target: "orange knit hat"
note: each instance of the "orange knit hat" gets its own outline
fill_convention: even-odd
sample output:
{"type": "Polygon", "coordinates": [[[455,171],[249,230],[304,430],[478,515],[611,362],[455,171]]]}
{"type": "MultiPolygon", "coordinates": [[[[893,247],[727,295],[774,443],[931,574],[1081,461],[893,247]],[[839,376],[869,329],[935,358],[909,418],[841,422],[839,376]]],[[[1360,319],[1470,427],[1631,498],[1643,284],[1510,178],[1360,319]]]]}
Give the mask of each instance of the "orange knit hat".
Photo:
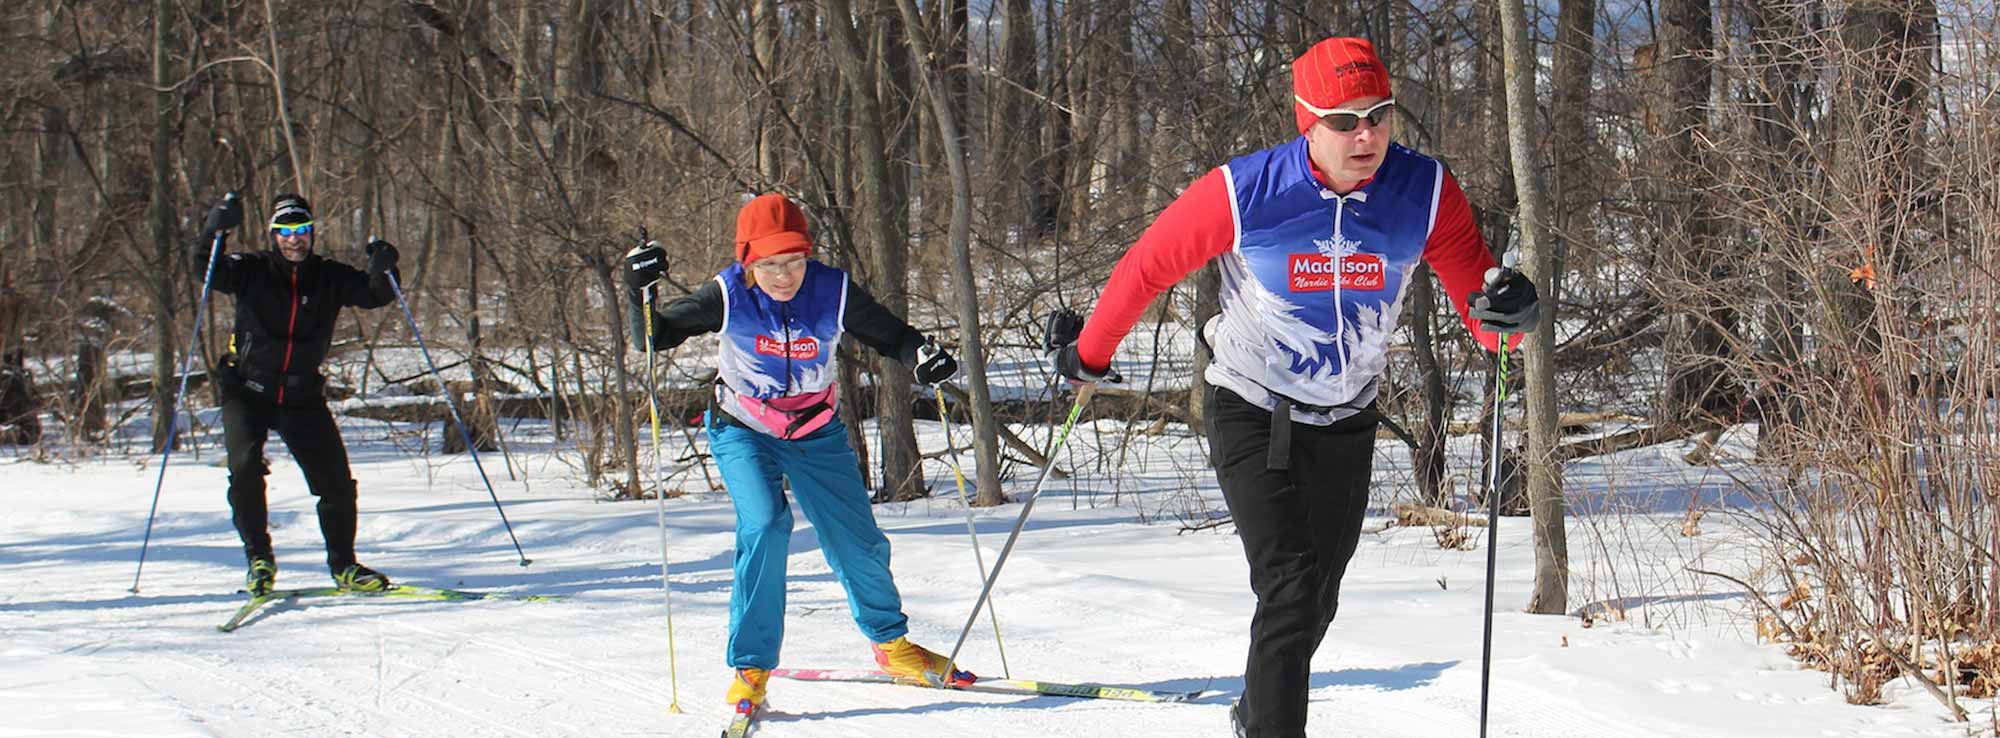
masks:
{"type": "Polygon", "coordinates": [[[747,264],[766,257],[793,252],[810,252],[812,242],[807,221],[801,209],[782,194],[773,193],[756,196],[740,210],[737,220],[735,242],[735,255],[738,261],[747,264]]]}

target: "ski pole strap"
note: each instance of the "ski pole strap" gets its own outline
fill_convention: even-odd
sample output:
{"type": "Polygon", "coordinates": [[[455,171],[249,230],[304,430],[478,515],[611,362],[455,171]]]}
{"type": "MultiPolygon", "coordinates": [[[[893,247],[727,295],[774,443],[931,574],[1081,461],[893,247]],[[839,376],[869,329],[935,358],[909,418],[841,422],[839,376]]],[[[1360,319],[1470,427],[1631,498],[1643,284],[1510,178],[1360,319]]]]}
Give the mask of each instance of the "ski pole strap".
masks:
{"type": "Polygon", "coordinates": [[[1291,446],[1291,431],[1293,423],[1291,413],[1293,403],[1292,399],[1283,395],[1276,395],[1278,399],[1276,405],[1271,412],[1271,422],[1267,455],[1267,470],[1277,471],[1288,470],[1291,446]]]}
{"type": "Polygon", "coordinates": [[[1375,406],[1371,406],[1370,411],[1382,425],[1388,429],[1399,439],[1412,449],[1420,448],[1420,444],[1415,440],[1414,436],[1375,406]]]}
{"type": "MultiPolygon", "coordinates": [[[[1267,452],[1267,468],[1271,470],[1289,470],[1291,427],[1293,423],[1291,412],[1294,408],[1330,417],[1342,409],[1355,410],[1355,417],[1371,417],[1384,426],[1412,449],[1420,447],[1414,437],[1380,410],[1379,405],[1373,402],[1365,406],[1357,406],[1350,402],[1333,405],[1316,405],[1305,403],[1266,388],[1266,392],[1278,402],[1272,410],[1270,434],[1270,446],[1267,452]]],[[[1347,419],[1332,421],[1339,424],[1347,419]]]]}

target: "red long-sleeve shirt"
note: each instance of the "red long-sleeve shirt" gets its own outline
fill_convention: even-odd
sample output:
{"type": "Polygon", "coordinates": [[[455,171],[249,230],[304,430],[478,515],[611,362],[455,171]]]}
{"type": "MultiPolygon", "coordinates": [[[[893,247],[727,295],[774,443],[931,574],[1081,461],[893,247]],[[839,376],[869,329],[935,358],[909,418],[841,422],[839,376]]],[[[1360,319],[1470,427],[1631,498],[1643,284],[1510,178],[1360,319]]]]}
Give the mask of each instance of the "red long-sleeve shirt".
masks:
{"type": "MultiPolygon", "coordinates": [[[[1220,167],[1200,177],[1169,205],[1118,262],[1078,340],[1078,351],[1084,367],[1099,371],[1108,366],[1116,349],[1155,297],[1215,257],[1232,250],[1237,230],[1231,192],[1220,167]]],[[[1479,342],[1489,350],[1496,350],[1498,335],[1481,330],[1468,315],[1468,295],[1481,287],[1485,272],[1495,264],[1473,220],[1470,203],[1455,180],[1445,173],[1423,259],[1439,277],[1455,310],[1479,342]]],[[[1509,345],[1518,345],[1521,336],[1516,335],[1509,345]]],[[[1324,174],[1314,171],[1322,182],[1328,181],[1324,174]]]]}

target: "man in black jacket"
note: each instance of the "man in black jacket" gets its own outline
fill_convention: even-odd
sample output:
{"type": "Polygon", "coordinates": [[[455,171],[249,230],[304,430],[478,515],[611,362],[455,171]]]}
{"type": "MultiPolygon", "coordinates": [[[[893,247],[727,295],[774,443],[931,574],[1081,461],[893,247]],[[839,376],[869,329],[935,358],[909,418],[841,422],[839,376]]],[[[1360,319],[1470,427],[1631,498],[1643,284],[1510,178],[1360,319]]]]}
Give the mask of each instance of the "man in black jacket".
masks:
{"type": "MultiPolygon", "coordinates": [[[[357,525],[356,490],[344,444],[323,396],[324,379],[318,369],[330,347],[340,307],[377,308],[396,301],[389,277],[395,270],[398,251],[386,241],[374,240],[366,246],[366,272],[314,254],[314,219],[305,198],[289,194],[276,197],[269,225],[270,246],[266,251],[225,253],[214,263],[211,284],[214,291],[235,296],[235,328],[231,336],[231,352],[218,373],[229,474],[228,496],[234,524],[244,545],[249,568],[245,587],[253,595],[268,593],[275,585],[276,568],[268,526],[265,477],[270,471],[262,451],[271,431],[276,430],[304,474],[310,492],[318,498],[317,511],[332,576],[338,587],[377,592],[390,588],[389,578],[355,561],[354,540],[357,525]]],[[[195,265],[197,274],[208,268],[214,238],[243,222],[239,201],[232,197],[210,211],[195,265]]]]}

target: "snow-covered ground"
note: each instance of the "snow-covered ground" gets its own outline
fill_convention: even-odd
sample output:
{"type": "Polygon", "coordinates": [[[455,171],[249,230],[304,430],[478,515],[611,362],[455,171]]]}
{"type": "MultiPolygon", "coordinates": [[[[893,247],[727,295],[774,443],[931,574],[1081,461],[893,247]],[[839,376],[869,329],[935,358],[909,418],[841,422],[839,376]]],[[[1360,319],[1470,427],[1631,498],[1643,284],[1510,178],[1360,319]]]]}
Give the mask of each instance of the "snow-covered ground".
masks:
{"type": "MultiPolygon", "coordinates": [[[[512,442],[517,482],[497,454],[483,458],[532,565],[522,568],[470,461],[424,454],[411,427],[343,418],[362,494],[361,560],[409,584],[563,596],[562,601],[437,603],[331,597],[278,606],[233,634],[214,629],[237,608],[242,559],[229,519],[212,431],[170,464],[138,595],[130,593],[158,459],[135,455],[51,464],[0,458],[0,736],[714,736],[722,725],[732,514],[720,491],[669,500],[673,653],[659,575],[660,544],[653,502],[604,502],[578,481],[544,425],[522,424],[512,442]]],[[[967,642],[963,663],[981,674],[1209,690],[1195,703],[1164,705],[941,692],[894,686],[775,682],[762,736],[1227,736],[1227,704],[1239,691],[1252,602],[1239,543],[1228,528],[1182,534],[1180,524],[1223,509],[1196,439],[1139,435],[1118,461],[1119,429],[1108,422],[1078,429],[1064,463],[1082,468],[1078,481],[1051,481],[1005,570],[996,599],[1007,665],[983,616],[967,642]]],[[[1689,566],[1743,574],[1755,556],[1725,514],[1709,515],[1698,538],[1679,535],[1687,501],[1728,504],[1726,479],[1679,463],[1676,448],[1643,449],[1571,468],[1579,515],[1570,524],[1574,607],[1616,600],[1627,617],[1586,626],[1582,617],[1523,615],[1534,561],[1525,519],[1502,521],[1491,732],[1504,736],[1963,736],[1920,688],[1892,682],[1886,707],[1847,706],[1821,673],[1798,669],[1777,646],[1755,642],[1750,605],[1729,584],[1685,572],[1689,566]]],[[[1476,736],[1484,541],[1470,551],[1440,551],[1429,529],[1385,528],[1381,509],[1370,518],[1343,591],[1341,614],[1313,663],[1312,736],[1476,736]]],[[[948,650],[978,590],[979,578],[948,466],[930,465],[936,499],[877,507],[916,641],[948,650]]],[[[794,536],[785,666],[861,669],[872,661],[803,517],[794,536]]],[[[327,583],[310,496],[275,437],[270,498],[283,587],[327,583]]],[[[1407,493],[1407,454],[1385,441],[1378,455],[1378,506],[1407,493]]],[[[989,564],[1022,507],[1016,504],[975,511],[989,564]]],[[[1009,492],[1026,493],[1033,469],[1010,467],[1009,492]]],[[[938,424],[922,424],[924,449],[939,448],[938,424]]],[[[1453,467],[1474,474],[1471,439],[1453,467]]],[[[701,489],[692,472],[674,486],[701,489]]]]}

